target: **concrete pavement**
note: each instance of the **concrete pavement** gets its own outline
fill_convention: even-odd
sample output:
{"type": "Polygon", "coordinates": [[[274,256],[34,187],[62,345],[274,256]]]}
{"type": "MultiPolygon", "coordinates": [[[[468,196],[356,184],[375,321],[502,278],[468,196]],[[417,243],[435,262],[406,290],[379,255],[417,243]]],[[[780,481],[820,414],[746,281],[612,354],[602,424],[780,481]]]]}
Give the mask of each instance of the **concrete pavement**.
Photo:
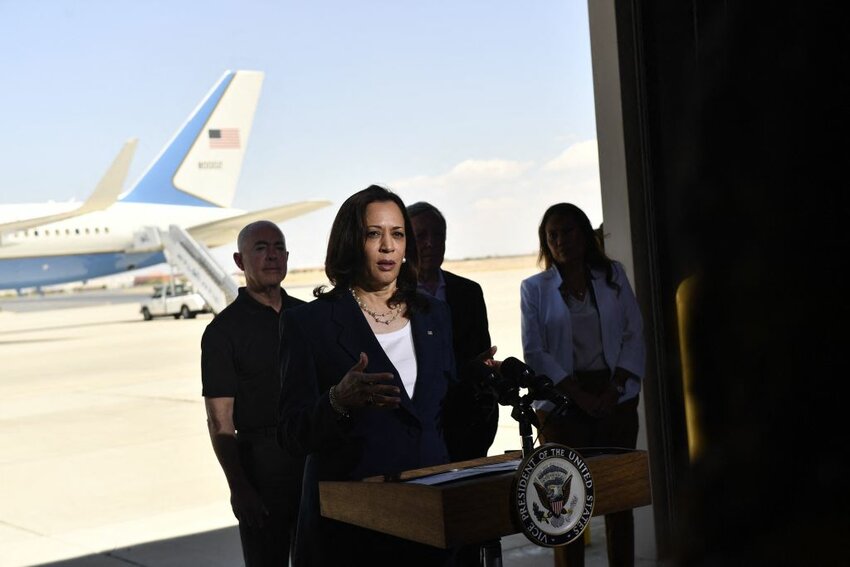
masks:
{"type": "MultiPolygon", "coordinates": [[[[138,290],[76,296],[34,305],[13,297],[0,300],[0,566],[46,565],[91,566],[143,565],[148,566],[241,565],[239,542],[229,505],[227,487],[207,438],[199,374],[200,337],[211,316],[188,320],[161,319],[145,322],[138,313],[138,290]]],[[[532,257],[454,263],[447,268],[480,282],[485,292],[494,344],[499,346],[498,358],[521,355],[519,332],[519,281],[536,271],[532,257]]],[[[505,565],[550,565],[551,551],[529,546],[522,535],[502,539],[505,565]]],[[[636,510],[639,565],[655,565],[651,506],[636,510]]],[[[519,447],[518,427],[504,410],[491,455],[519,447]]],[[[286,281],[289,293],[308,300],[313,286],[322,282],[320,273],[294,273],[286,281]]],[[[588,566],[605,565],[603,520],[596,518],[591,524],[592,545],[588,548],[588,566]]]]}

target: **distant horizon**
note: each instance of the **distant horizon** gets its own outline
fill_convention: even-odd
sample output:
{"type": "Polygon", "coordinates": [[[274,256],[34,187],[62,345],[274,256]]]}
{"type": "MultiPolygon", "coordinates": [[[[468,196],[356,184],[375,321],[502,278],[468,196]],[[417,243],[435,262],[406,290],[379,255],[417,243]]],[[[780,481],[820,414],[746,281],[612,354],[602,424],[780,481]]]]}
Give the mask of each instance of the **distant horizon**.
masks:
{"type": "MultiPolygon", "coordinates": [[[[134,270],[115,275],[91,279],[87,281],[79,281],[41,287],[41,294],[50,295],[56,294],[85,292],[108,289],[126,289],[147,287],[159,285],[160,281],[153,281],[141,283],[134,281],[140,278],[164,278],[168,276],[167,263],[140,270],[134,270]],[[134,279],[131,285],[119,285],[129,279],[134,279]]],[[[534,266],[540,268],[536,264],[537,251],[526,254],[512,254],[508,255],[458,259],[444,259],[444,266],[454,267],[459,264],[490,261],[494,262],[514,260],[525,258],[534,260],[534,266]]],[[[305,275],[324,272],[324,266],[305,267],[288,269],[287,277],[305,275]]],[[[0,303],[4,297],[18,297],[17,289],[0,289],[0,303]]],[[[227,273],[237,278],[239,285],[245,285],[241,278],[244,274],[237,269],[227,273]]],[[[38,295],[39,291],[35,288],[24,288],[24,296],[38,295]]],[[[187,281],[191,280],[181,273],[175,273],[175,278],[187,281]]],[[[287,283],[286,278],[281,285],[286,288],[287,283]]]]}

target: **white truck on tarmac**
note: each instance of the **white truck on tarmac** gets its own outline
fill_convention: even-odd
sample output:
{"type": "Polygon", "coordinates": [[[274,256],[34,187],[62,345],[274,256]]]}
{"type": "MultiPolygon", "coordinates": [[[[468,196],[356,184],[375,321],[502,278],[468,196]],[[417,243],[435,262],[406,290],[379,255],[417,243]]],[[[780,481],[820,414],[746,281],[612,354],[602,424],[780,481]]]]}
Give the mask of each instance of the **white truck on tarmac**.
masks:
{"type": "Polygon", "coordinates": [[[200,294],[196,293],[187,284],[169,284],[156,287],[152,296],[142,301],[140,311],[145,320],[151,320],[155,317],[172,316],[176,319],[194,319],[198,313],[208,313],[212,311],[200,294]]]}

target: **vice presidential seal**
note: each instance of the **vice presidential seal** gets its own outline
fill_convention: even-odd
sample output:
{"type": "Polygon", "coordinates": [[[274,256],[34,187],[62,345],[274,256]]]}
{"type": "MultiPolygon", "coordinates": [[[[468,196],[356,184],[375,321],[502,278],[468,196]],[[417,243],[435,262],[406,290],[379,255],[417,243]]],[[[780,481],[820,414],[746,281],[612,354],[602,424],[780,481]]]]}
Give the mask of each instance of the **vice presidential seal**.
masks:
{"type": "Polygon", "coordinates": [[[518,519],[527,538],[536,544],[549,547],[565,545],[581,536],[591,517],[594,504],[594,486],[590,471],[579,454],[571,448],[556,444],[544,444],[525,458],[517,472],[513,487],[513,496],[518,519]]]}

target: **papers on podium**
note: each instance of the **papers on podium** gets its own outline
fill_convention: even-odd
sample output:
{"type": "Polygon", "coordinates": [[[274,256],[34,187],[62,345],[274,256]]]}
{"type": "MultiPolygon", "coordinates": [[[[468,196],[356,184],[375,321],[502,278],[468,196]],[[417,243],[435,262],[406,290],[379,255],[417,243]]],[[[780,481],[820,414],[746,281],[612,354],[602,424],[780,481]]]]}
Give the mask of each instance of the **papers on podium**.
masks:
{"type": "Polygon", "coordinates": [[[453,469],[449,471],[425,476],[406,481],[409,484],[418,484],[431,486],[443,484],[463,479],[473,478],[491,474],[514,471],[518,468],[521,460],[517,459],[512,461],[486,464],[460,469],[453,469]]]}

